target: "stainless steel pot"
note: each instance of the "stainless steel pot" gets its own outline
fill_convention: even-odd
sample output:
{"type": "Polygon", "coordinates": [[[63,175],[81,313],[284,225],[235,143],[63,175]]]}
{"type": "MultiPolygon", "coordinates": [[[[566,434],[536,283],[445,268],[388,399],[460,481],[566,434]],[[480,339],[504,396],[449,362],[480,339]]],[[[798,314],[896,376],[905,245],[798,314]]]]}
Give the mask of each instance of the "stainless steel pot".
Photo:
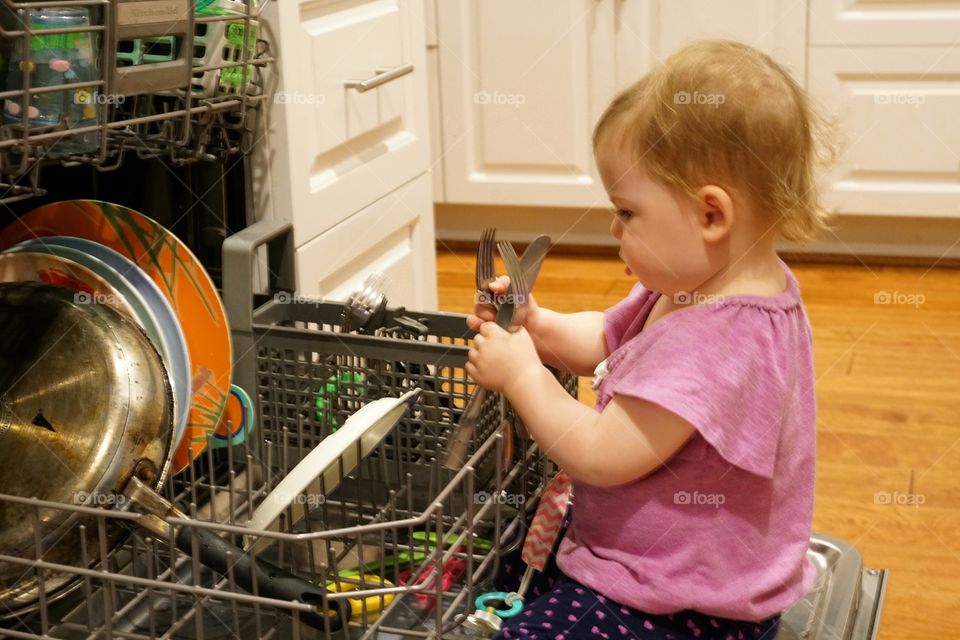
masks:
{"type": "MultiPolygon", "coordinates": [[[[111,308],[95,304],[76,304],[71,290],[34,283],[0,284],[0,493],[55,502],[128,509],[132,502],[146,512],[136,523],[161,540],[173,539],[180,550],[191,555],[196,541],[200,562],[225,576],[231,568],[238,586],[261,596],[310,604],[314,608],[299,619],[318,628],[340,629],[345,610],[338,601],[326,601],[326,590],[251,555],[205,528],[172,528],[165,517],[187,518],[156,492],[164,481],[175,447],[171,389],[161,358],[139,327],[111,308]]],[[[30,506],[0,500],[0,554],[79,566],[82,546],[88,550],[91,566],[103,560],[97,552],[96,519],[61,509],[36,509],[30,506]],[[90,540],[82,541],[80,524],[85,524],[90,540]]],[[[0,562],[0,616],[9,612],[22,615],[37,607],[40,589],[33,572],[13,563],[0,562]]],[[[68,591],[76,574],[45,575],[43,589],[48,601],[68,591]]],[[[108,532],[108,554],[127,530],[116,527],[108,532]]]]}
{"type": "MultiPolygon", "coordinates": [[[[171,389],[159,356],[138,326],[113,309],[99,304],[75,304],[73,290],[34,283],[0,283],[0,492],[29,498],[33,497],[61,503],[102,505],[117,501],[125,483],[135,473],[155,487],[162,485],[173,426],[171,389]]],[[[37,539],[43,559],[60,564],[79,565],[81,544],[79,524],[88,524],[89,537],[86,546],[92,562],[100,562],[95,519],[56,509],[39,509],[36,520],[33,507],[5,502],[0,503],[0,549],[5,554],[32,559],[38,557],[37,539]]],[[[24,610],[37,600],[37,583],[32,571],[25,571],[23,566],[0,562],[0,602],[11,610],[24,610]]],[[[48,593],[74,579],[68,575],[50,575],[43,582],[48,593]]],[[[124,532],[116,528],[107,533],[114,543],[124,532]]]]}

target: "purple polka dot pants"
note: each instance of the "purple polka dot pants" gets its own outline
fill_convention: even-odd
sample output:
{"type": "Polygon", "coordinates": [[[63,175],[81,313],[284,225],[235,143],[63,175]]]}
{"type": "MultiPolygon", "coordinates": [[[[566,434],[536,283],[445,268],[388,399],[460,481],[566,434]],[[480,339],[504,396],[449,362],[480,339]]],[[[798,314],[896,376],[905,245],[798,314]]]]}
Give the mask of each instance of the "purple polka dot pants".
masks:
{"type": "Polygon", "coordinates": [[[647,614],[618,604],[561,574],[553,590],[527,602],[523,611],[517,616],[506,620],[496,640],[571,640],[580,639],[603,640],[775,640],[778,618],[758,623],[717,618],[691,611],[659,616],[647,614]]]}

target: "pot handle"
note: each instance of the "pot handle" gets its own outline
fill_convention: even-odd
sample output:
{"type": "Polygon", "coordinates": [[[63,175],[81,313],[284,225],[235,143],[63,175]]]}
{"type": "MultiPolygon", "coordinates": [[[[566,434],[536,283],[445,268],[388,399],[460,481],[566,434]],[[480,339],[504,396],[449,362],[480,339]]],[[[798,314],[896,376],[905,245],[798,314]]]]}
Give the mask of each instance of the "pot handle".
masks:
{"type": "Polygon", "coordinates": [[[223,575],[227,575],[229,554],[234,578],[238,586],[253,594],[285,601],[295,601],[312,605],[315,612],[300,612],[300,620],[317,629],[332,632],[341,630],[340,602],[327,600],[325,590],[269,562],[261,560],[237,546],[217,536],[212,530],[198,527],[184,527],[177,533],[175,541],[178,549],[189,555],[193,555],[193,537],[196,536],[201,564],[223,575]]]}
{"type": "MultiPolygon", "coordinates": [[[[343,625],[340,602],[327,600],[325,590],[271,563],[257,559],[254,555],[227,541],[220,538],[210,529],[194,526],[188,526],[175,529],[174,539],[177,549],[194,558],[193,540],[196,535],[199,554],[198,561],[205,566],[223,575],[227,575],[228,568],[232,568],[234,579],[239,586],[252,594],[287,601],[295,601],[311,605],[314,609],[310,612],[300,614],[300,619],[314,628],[331,631],[339,631],[343,625]],[[228,553],[231,561],[228,565],[228,553]]],[[[135,475],[129,479],[123,493],[130,501],[145,511],[138,524],[161,540],[169,539],[172,525],[165,520],[172,516],[186,521],[188,517],[135,475]]]]}

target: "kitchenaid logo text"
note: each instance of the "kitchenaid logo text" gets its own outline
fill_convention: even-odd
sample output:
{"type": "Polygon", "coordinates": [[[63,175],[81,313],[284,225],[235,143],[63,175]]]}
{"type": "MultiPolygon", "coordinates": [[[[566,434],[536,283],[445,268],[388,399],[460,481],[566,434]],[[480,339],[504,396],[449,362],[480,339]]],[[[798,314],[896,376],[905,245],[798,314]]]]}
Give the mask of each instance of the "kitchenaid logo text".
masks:
{"type": "Polygon", "coordinates": [[[117,7],[117,14],[118,22],[121,26],[162,22],[171,22],[186,19],[188,11],[192,9],[189,2],[182,0],[156,0],[147,2],[131,3],[119,3],[117,7]]]}

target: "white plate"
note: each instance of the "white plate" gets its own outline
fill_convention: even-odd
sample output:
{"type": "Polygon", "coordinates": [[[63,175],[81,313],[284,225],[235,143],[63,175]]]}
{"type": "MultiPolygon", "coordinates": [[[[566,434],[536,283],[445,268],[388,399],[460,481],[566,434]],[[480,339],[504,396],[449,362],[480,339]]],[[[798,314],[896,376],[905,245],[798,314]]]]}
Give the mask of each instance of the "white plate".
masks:
{"type": "MultiPolygon", "coordinates": [[[[334,433],[326,437],[290,471],[256,509],[247,526],[258,531],[277,530],[279,516],[289,508],[293,522],[299,521],[305,514],[304,504],[295,497],[305,494],[321,494],[321,485],[328,494],[339,482],[341,471],[345,477],[375,448],[390,431],[407,409],[415,403],[420,393],[420,388],[414,388],[398,398],[381,398],[365,405],[356,412],[334,433]]],[[[270,538],[261,538],[255,547],[259,550],[271,542],[270,538]]],[[[257,537],[249,536],[248,548],[257,537]]]]}

